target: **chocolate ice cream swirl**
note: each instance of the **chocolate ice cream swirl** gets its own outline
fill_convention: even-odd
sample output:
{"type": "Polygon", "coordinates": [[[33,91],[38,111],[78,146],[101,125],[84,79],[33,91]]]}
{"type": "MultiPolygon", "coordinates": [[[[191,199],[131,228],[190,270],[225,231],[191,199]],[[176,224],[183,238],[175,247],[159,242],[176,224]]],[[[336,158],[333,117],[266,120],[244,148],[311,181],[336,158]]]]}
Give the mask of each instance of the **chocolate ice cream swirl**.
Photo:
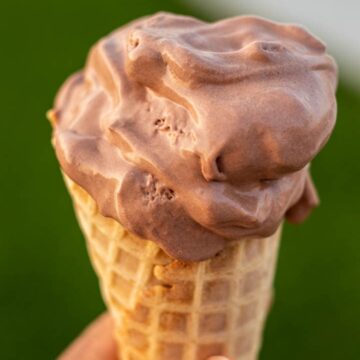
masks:
{"type": "Polygon", "coordinates": [[[54,144],[63,171],[93,197],[103,215],[114,219],[141,238],[153,240],[169,255],[178,259],[196,261],[212,257],[224,247],[227,241],[249,237],[262,237],[274,233],[284,217],[293,222],[302,222],[319,201],[309,174],[308,165],[328,140],[335,123],[336,111],[335,92],[337,77],[335,61],[326,54],[324,44],[301,27],[271,22],[257,17],[236,17],[214,23],[208,23],[189,17],[160,13],[132,23],[116,31],[98,42],[92,49],[84,70],[74,75],[65,83],[56,99],[54,109],[54,144]]]}

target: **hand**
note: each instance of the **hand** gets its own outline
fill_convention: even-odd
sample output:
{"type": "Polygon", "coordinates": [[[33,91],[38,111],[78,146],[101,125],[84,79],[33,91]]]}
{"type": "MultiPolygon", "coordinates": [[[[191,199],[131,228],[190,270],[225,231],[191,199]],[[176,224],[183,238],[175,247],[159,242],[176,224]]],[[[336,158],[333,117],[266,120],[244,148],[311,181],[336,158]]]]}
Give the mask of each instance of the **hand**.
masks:
{"type": "MultiPolygon", "coordinates": [[[[59,356],[58,360],[117,360],[117,347],[114,338],[112,337],[113,329],[113,322],[109,314],[105,313],[98,318],[66,349],[64,353],[59,356]]],[[[222,356],[215,356],[208,359],[209,360],[230,360],[222,356]]]]}
{"type": "Polygon", "coordinates": [[[117,360],[117,350],[115,341],[112,336],[113,328],[113,321],[109,314],[105,313],[97,318],[90,326],[86,328],[80,336],[59,356],[58,360],[117,360]]]}

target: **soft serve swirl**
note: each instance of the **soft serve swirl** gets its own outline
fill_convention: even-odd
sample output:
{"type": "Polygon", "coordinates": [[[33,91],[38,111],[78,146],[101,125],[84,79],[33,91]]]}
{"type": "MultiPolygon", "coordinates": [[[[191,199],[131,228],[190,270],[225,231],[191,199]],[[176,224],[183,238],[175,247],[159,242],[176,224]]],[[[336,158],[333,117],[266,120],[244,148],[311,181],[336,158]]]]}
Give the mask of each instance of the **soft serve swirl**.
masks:
{"type": "Polygon", "coordinates": [[[275,232],[285,215],[292,222],[302,222],[318,201],[308,170],[309,163],[326,143],[334,126],[336,114],[335,92],[337,73],[333,59],[326,54],[324,44],[300,27],[272,22],[256,17],[237,17],[213,23],[208,23],[189,17],[160,13],[131,23],[101,40],[92,48],[85,69],[71,77],[63,86],[56,99],[54,109],[54,145],[63,171],[95,199],[102,214],[113,218],[141,237],[153,240],[170,255],[181,260],[201,260],[213,256],[222,249],[227,241],[252,236],[266,236],[275,232]]]}

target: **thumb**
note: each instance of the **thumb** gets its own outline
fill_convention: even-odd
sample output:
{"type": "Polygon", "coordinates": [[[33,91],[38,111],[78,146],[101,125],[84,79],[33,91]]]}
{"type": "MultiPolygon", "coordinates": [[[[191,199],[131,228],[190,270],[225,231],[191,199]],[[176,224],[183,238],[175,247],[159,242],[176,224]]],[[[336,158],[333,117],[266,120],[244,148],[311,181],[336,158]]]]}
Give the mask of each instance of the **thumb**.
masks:
{"type": "Polygon", "coordinates": [[[116,344],[113,335],[113,321],[108,313],[102,315],[91,324],[65,351],[57,360],[117,360],[117,353],[116,344]]]}

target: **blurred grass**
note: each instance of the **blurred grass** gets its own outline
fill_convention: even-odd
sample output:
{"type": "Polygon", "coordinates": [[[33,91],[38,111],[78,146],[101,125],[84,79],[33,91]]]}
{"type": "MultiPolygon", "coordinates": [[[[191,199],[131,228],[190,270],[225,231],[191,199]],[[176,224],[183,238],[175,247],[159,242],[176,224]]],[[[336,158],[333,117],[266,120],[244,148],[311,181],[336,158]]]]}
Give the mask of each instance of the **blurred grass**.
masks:
{"type": "MultiPolygon", "coordinates": [[[[104,309],[98,290],[97,281],[89,264],[84,243],[73,214],[69,197],[66,193],[50,143],[50,127],[43,116],[50,107],[57,89],[69,74],[82,67],[89,47],[99,38],[115,28],[137,17],[160,10],[192,13],[178,1],[101,1],[23,1],[4,1],[0,2],[1,70],[0,97],[1,101],[0,142],[1,160],[0,180],[1,190],[0,213],[1,224],[0,253],[0,319],[1,359],[53,359],[80,330],[104,309]]],[[[358,339],[360,331],[360,246],[358,226],[360,218],[360,191],[357,181],[360,174],[359,160],[360,148],[360,95],[341,82],[338,94],[339,114],[336,130],[328,146],[313,163],[313,174],[322,199],[322,205],[305,225],[298,227],[286,226],[281,250],[276,287],[276,301],[268,323],[261,359],[337,359],[356,360],[360,358],[358,339]]]]}

